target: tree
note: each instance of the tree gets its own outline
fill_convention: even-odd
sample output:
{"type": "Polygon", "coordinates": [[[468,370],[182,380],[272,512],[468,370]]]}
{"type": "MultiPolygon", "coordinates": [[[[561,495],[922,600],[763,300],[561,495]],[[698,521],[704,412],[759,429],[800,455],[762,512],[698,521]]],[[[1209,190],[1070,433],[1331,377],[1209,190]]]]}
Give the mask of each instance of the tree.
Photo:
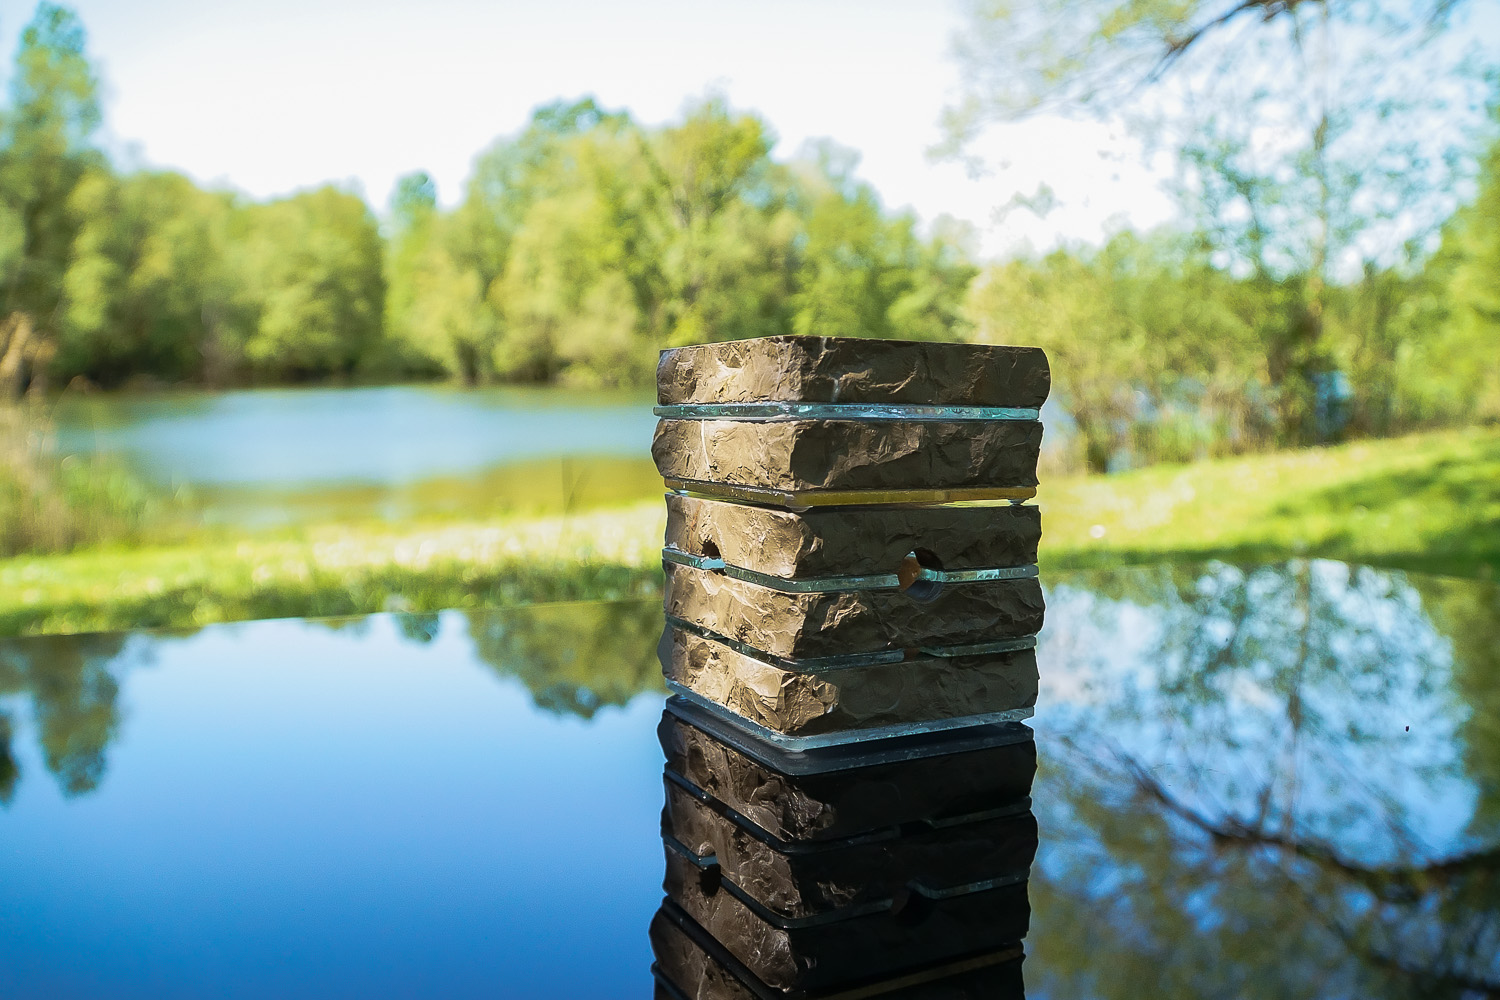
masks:
{"type": "Polygon", "coordinates": [[[1116,236],[1102,249],[1059,250],[1039,260],[1017,259],[988,269],[970,289],[967,307],[980,342],[1041,346],[1051,357],[1057,397],[1075,422],[1083,466],[1093,472],[1107,471],[1116,459],[1186,460],[1257,445],[1267,436],[1267,414],[1243,388],[1263,375],[1254,334],[1258,310],[1265,307],[1259,294],[1211,266],[1203,246],[1165,232],[1144,238],[1128,232],[1116,236]]]}
{"type": "Polygon", "coordinates": [[[659,286],[650,320],[655,338],[667,347],[783,333],[787,327],[799,222],[790,204],[789,177],[769,157],[775,139],[764,122],[752,115],[733,113],[722,98],[711,97],[689,108],[681,125],[660,130],[643,147],[655,186],[648,198],[650,235],[659,246],[660,269],[651,277],[659,286]]]}
{"type": "Polygon", "coordinates": [[[391,356],[388,365],[398,371],[421,374],[445,374],[471,386],[490,375],[496,325],[477,269],[463,266],[452,251],[454,220],[438,212],[435,187],[427,173],[420,172],[401,177],[392,198],[386,259],[387,294],[384,331],[391,356]]]}
{"type": "Polygon", "coordinates": [[[966,329],[960,310],[963,291],[975,272],[960,245],[940,238],[926,243],[917,236],[915,220],[909,215],[886,216],[872,187],[854,178],[858,155],[826,142],[814,145],[798,168],[799,192],[805,229],[793,306],[792,328],[799,334],[930,340],[961,340],[966,329]]]}
{"type": "MultiPolygon", "coordinates": [[[[1431,352],[1433,361],[1449,374],[1452,395],[1472,407],[1469,415],[1500,421],[1500,136],[1492,141],[1482,161],[1478,194],[1474,202],[1461,210],[1455,218],[1451,234],[1455,264],[1445,290],[1451,302],[1451,312],[1438,350],[1431,352]]],[[[1500,125],[1500,98],[1492,114],[1500,125]]]]}
{"type": "Polygon", "coordinates": [[[254,321],[244,345],[244,358],[251,371],[262,378],[291,379],[352,374],[380,339],[385,292],[382,243],[375,218],[361,198],[329,185],[244,210],[238,238],[229,253],[254,321]]]}
{"type": "Polygon", "coordinates": [[[230,305],[223,268],[224,238],[233,203],[228,196],[206,193],[180,174],[144,172],[121,178],[104,169],[94,169],[78,184],[70,204],[80,223],[63,283],[58,352],[53,368],[64,378],[81,375],[108,387],[141,373],[176,382],[201,376],[211,367],[219,321],[230,305]]]}
{"type": "MultiPolygon", "coordinates": [[[[107,749],[116,734],[119,718],[117,705],[119,662],[126,640],[120,635],[31,636],[23,643],[12,643],[0,652],[0,696],[28,696],[46,766],[56,777],[65,795],[74,796],[95,790],[107,767],[107,749]]],[[[8,800],[19,774],[9,745],[10,721],[0,714],[0,804],[8,800]]]]}
{"type": "MultiPolygon", "coordinates": [[[[1458,4],[1445,0],[1411,4],[1384,0],[1195,0],[1180,3],[1092,0],[1079,4],[1051,0],[1006,4],[974,1],[960,46],[968,94],[949,114],[950,151],[966,147],[986,122],[1047,110],[1130,121],[1151,144],[1173,149],[1179,162],[1177,194],[1214,249],[1214,264],[1256,282],[1278,309],[1263,316],[1258,331],[1270,396],[1285,441],[1316,440],[1329,431],[1319,416],[1334,390],[1337,359],[1325,333],[1334,286],[1371,268],[1414,267],[1452,207],[1469,128],[1476,120],[1483,89],[1450,31],[1458,4]]],[[[1355,385],[1355,395],[1383,391],[1381,385],[1355,385]]]]}
{"type": "Polygon", "coordinates": [[[64,278],[79,221],[70,204],[75,190],[89,171],[104,162],[91,141],[101,119],[97,96],[97,81],[85,51],[85,31],[71,10],[43,1],[22,34],[10,88],[10,106],[0,118],[0,396],[14,396],[29,383],[40,385],[55,350],[64,278]]]}

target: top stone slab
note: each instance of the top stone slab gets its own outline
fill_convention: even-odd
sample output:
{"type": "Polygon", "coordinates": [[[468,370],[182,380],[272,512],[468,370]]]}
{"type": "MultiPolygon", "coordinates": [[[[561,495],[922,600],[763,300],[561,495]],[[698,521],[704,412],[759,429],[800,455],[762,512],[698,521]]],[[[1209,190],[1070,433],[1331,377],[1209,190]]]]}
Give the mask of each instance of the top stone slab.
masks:
{"type": "Polygon", "coordinates": [[[659,405],[774,402],[836,403],[1039,408],[1050,390],[1050,370],[1044,352],[1038,348],[841,338],[780,336],[669,349],[661,352],[657,375],[659,405]]]}

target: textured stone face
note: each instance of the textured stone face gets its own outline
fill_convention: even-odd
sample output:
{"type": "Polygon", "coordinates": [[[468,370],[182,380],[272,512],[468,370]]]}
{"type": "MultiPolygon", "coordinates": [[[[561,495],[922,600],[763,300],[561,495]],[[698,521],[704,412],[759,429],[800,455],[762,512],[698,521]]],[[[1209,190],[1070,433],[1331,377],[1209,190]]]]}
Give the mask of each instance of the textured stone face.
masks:
{"type": "Polygon", "coordinates": [[[784,336],[679,348],[662,352],[656,377],[660,404],[731,403],[773,401],[832,403],[879,403],[1039,408],[1050,390],[1050,372],[1044,352],[1036,348],[885,341],[856,338],[821,338],[784,336]]]}
{"type": "Polygon", "coordinates": [[[1025,879],[1038,844],[1036,820],[1028,810],[983,817],[970,822],[936,828],[923,828],[879,838],[861,837],[822,844],[815,850],[791,850],[715,802],[704,802],[670,780],[666,782],[667,802],[663,817],[663,831],[701,859],[714,858],[721,876],[767,911],[783,918],[828,917],[898,899],[913,884],[947,893],[990,880],[1025,879]]]}
{"type": "Polygon", "coordinates": [[[728,564],[786,579],[894,573],[906,554],[921,549],[934,555],[942,569],[953,571],[1035,564],[1042,523],[1037,506],[976,506],[840,507],[808,510],[804,513],[668,494],[666,544],[693,555],[723,558],[728,564]]]}
{"type": "Polygon", "coordinates": [[[652,445],[653,460],[664,478],[787,491],[1035,487],[1042,432],[1039,421],[868,421],[819,419],[763,422],[724,420],[661,419],[658,423],[652,445]]]}
{"type": "Polygon", "coordinates": [[[773,922],[676,853],[668,849],[664,887],[668,897],[762,982],[774,988],[818,990],[867,978],[880,978],[982,951],[992,951],[1023,938],[1029,926],[1030,909],[1025,882],[935,900],[912,895],[903,907],[826,923],[785,927],[773,922]]]}
{"type": "Polygon", "coordinates": [[[667,758],[667,769],[779,840],[821,842],[899,827],[904,824],[967,817],[1029,795],[1036,767],[1035,745],[1029,740],[957,753],[801,775],[786,774],[749,757],[666,711],[657,732],[667,758]]]}
{"type": "Polygon", "coordinates": [[[798,737],[1000,713],[1034,706],[1037,697],[1038,675],[1034,650],[969,657],[925,657],[896,663],[838,669],[814,674],[788,670],[748,657],[718,642],[672,628],[662,665],[666,678],[752,722],[788,736],[798,737]]]}
{"type": "MultiPolygon", "coordinates": [[[[656,1000],[808,1000],[824,997],[848,997],[840,986],[827,991],[775,990],[753,979],[746,969],[675,906],[666,906],[653,917],[649,933],[659,973],[671,986],[657,985],[656,1000]]],[[[863,1000],[1025,1000],[1022,972],[1023,950],[1017,943],[989,953],[927,968],[920,974],[904,974],[888,985],[870,985],[857,995],[863,1000]]]]}
{"type": "Polygon", "coordinates": [[[946,585],[931,602],[921,602],[899,589],[816,593],[786,593],[709,571],[666,562],[665,612],[674,618],[736,640],[776,658],[791,660],[912,649],[920,646],[973,644],[1035,634],[1042,625],[1044,604],[1040,583],[1035,578],[946,585]]]}

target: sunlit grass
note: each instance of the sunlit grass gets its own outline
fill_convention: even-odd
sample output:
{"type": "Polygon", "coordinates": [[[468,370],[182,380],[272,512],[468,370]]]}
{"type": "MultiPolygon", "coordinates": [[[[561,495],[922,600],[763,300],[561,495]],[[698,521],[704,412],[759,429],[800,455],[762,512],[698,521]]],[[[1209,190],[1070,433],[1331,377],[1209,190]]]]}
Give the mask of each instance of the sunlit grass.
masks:
{"type": "MultiPolygon", "coordinates": [[[[249,618],[350,614],[393,609],[424,611],[557,600],[588,600],[657,594],[663,517],[659,495],[631,505],[564,516],[443,519],[401,524],[379,521],[328,525],[236,537],[222,532],[136,548],[118,546],[0,560],[0,634],[186,625],[249,618]]],[[[1306,555],[1474,576],[1492,576],[1500,562],[1500,429],[1441,433],[1181,466],[1150,468],[1116,476],[1060,479],[1046,482],[1039,498],[1044,512],[1043,569],[1212,558],[1254,562],[1306,555]]]]}
{"type": "Polygon", "coordinates": [[[1473,576],[1491,576],[1500,562],[1500,430],[1470,429],[1176,466],[1159,466],[1110,477],[1064,479],[1044,485],[1039,497],[1044,513],[1044,565],[1062,568],[1134,562],[1212,558],[1256,561],[1304,555],[1473,576]]]}
{"type": "Polygon", "coordinates": [[[384,522],[313,527],[292,534],[233,537],[215,534],[193,542],[143,548],[119,547],[0,561],[0,634],[197,625],[216,621],[276,617],[340,615],[386,610],[430,610],[505,605],[539,601],[613,599],[654,593],[658,585],[660,541],[664,516],[658,499],[630,507],[571,516],[468,522],[447,521],[396,527],[384,522]]]}

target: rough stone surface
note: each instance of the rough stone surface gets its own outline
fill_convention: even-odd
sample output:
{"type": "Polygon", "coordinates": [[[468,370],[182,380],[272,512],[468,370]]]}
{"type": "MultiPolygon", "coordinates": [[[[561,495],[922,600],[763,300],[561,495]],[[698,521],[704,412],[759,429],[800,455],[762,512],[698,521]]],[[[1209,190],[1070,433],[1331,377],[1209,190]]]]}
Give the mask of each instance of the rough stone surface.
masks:
{"type": "Polygon", "coordinates": [[[652,457],[664,478],[789,491],[1034,487],[1043,426],[1036,421],[898,421],[806,420],[767,422],[719,420],[660,419],[652,443],[652,457]]]}
{"type": "MultiPolygon", "coordinates": [[[[828,991],[775,990],[758,981],[736,960],[685,916],[669,905],[658,912],[651,922],[649,933],[657,963],[657,973],[672,985],[657,985],[656,1000],[806,1000],[848,997],[841,986],[828,991]]],[[[926,975],[902,976],[889,985],[861,982],[860,1000],[1024,1000],[1022,947],[1016,943],[985,956],[943,964],[924,970],[926,975]]]]}
{"type": "Polygon", "coordinates": [[[882,978],[969,954],[996,949],[1025,937],[1031,915],[1025,882],[936,900],[910,895],[899,908],[808,926],[784,928],[769,922],[713,879],[701,877],[698,868],[675,851],[667,850],[664,886],[668,897],[762,982],[777,989],[824,989],[868,978],[882,978]]]}
{"type": "Polygon", "coordinates": [[[780,773],[730,747],[666,711],[657,732],[671,771],[779,840],[826,842],[911,823],[966,817],[1017,800],[1029,794],[1036,767],[1036,749],[1032,740],[950,754],[800,776],[780,773]]]}
{"type": "Polygon", "coordinates": [[[729,564],[787,580],[892,573],[910,552],[921,549],[934,556],[940,569],[955,571],[1035,564],[1041,531],[1041,516],[1037,506],[974,506],[848,507],[816,508],[802,513],[668,494],[666,544],[693,555],[722,558],[729,564]]]}
{"type": "Polygon", "coordinates": [[[932,601],[922,602],[897,589],[812,593],[786,593],[709,571],[666,562],[666,614],[779,658],[799,659],[912,649],[926,645],[965,645],[1036,634],[1043,624],[1044,598],[1037,578],[946,585],[932,601]]]}
{"type": "Polygon", "coordinates": [[[772,401],[835,403],[885,403],[1014,407],[1040,407],[1050,391],[1050,372],[1045,354],[1039,348],[872,340],[868,339],[779,336],[671,349],[661,353],[657,375],[658,399],[661,404],[725,403],[772,401]]]}
{"type": "Polygon", "coordinates": [[[885,837],[864,836],[819,844],[815,849],[771,842],[720,805],[704,802],[668,779],[662,831],[701,858],[715,858],[721,876],[771,912],[788,919],[824,915],[897,899],[913,884],[932,890],[951,890],[988,880],[1026,876],[1038,845],[1037,822],[1029,810],[942,827],[893,828],[885,837]]]}
{"type": "Polygon", "coordinates": [[[800,737],[995,713],[1034,706],[1038,692],[1038,674],[1034,650],[969,657],[923,657],[898,663],[838,669],[815,674],[787,670],[741,654],[723,644],[677,629],[670,629],[662,666],[666,678],[760,725],[785,735],[800,737]]]}

